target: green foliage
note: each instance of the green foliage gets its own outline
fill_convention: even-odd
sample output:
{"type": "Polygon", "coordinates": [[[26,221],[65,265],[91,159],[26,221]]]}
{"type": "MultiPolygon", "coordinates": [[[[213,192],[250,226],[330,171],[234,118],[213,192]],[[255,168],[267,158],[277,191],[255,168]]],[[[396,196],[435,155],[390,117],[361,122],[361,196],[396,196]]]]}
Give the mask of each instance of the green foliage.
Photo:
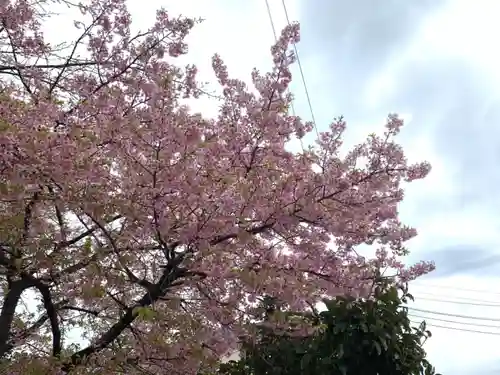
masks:
{"type": "MultiPolygon", "coordinates": [[[[315,315],[302,316],[310,321],[317,329],[314,334],[303,337],[279,334],[261,325],[256,343],[245,343],[241,360],[220,365],[218,373],[226,375],[327,375],[437,375],[433,366],[428,361],[421,344],[432,334],[426,330],[425,322],[418,327],[412,327],[405,308],[402,304],[413,298],[408,292],[382,282],[375,290],[375,299],[365,300],[341,297],[325,302],[327,310],[315,315]]],[[[273,311],[276,307],[267,301],[263,304],[264,309],[273,311]]],[[[288,313],[289,318],[299,314],[288,313]]]]}
{"type": "Polygon", "coordinates": [[[137,314],[139,319],[145,321],[153,321],[156,316],[156,313],[152,308],[148,307],[135,307],[133,312],[137,314]]]}

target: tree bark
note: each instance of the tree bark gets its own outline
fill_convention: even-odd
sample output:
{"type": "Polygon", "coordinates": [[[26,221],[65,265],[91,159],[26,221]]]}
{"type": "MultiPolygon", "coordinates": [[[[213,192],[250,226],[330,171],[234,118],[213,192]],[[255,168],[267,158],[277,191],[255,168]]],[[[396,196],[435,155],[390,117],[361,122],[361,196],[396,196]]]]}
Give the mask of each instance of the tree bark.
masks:
{"type": "Polygon", "coordinates": [[[0,315],[0,358],[3,358],[9,350],[9,341],[11,334],[13,320],[15,311],[23,292],[34,285],[27,279],[21,279],[11,283],[10,288],[6,294],[0,315]]]}

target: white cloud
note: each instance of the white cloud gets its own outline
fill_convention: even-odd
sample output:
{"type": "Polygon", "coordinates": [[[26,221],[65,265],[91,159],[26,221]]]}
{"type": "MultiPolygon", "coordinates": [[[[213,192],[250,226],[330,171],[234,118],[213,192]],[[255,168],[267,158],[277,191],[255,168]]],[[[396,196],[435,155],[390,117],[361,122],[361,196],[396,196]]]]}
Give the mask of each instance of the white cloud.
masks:
{"type": "MultiPolygon", "coordinates": [[[[498,66],[500,55],[494,39],[498,32],[497,16],[500,9],[496,1],[481,1],[473,3],[465,1],[451,1],[447,6],[424,22],[421,31],[400,59],[386,69],[371,90],[381,88],[387,91],[396,89],[397,83],[393,81],[397,71],[410,61],[417,59],[439,59],[445,57],[452,57],[470,64],[470,69],[489,78],[491,86],[484,88],[491,91],[492,97],[498,97],[500,91],[495,87],[500,77],[498,66]]],[[[428,145],[434,144],[427,134],[406,149],[411,152],[432,159],[433,171],[426,181],[420,184],[421,191],[417,191],[417,183],[408,190],[408,197],[403,209],[405,216],[417,226],[420,236],[413,240],[410,246],[414,252],[431,250],[445,246],[462,245],[484,245],[489,251],[499,246],[498,234],[499,224],[496,213],[484,206],[470,205],[442,211],[433,216],[411,217],[418,207],[412,206],[413,200],[421,204],[426,200],[414,198],[427,196],[444,200],[454,197],[458,187],[453,185],[456,180],[456,167],[448,163],[444,163],[428,145]]],[[[470,374],[478,370],[480,366],[498,360],[497,346],[500,336],[463,331],[465,329],[500,333],[500,322],[491,322],[427,314],[420,314],[428,317],[458,321],[458,324],[429,320],[430,324],[459,328],[454,330],[432,327],[433,336],[425,346],[432,361],[442,372],[470,374]],[[499,328],[484,328],[472,326],[471,323],[495,325],[499,328]]],[[[472,299],[481,299],[500,304],[500,295],[496,294],[499,277],[452,276],[438,279],[434,284],[447,286],[449,288],[438,288],[429,281],[416,282],[413,292],[417,299],[415,307],[455,315],[466,315],[480,317],[499,317],[500,306],[493,307],[418,300],[419,295],[424,298],[425,293],[437,293],[440,300],[452,299],[456,297],[467,298],[470,304],[472,299]]]]}
{"type": "MultiPolygon", "coordinates": [[[[403,47],[372,80],[366,83],[365,90],[353,106],[372,114],[382,107],[390,106],[389,98],[395,98],[401,87],[398,78],[403,70],[411,75],[410,64],[442,60],[459,61],[467,65],[484,87],[484,91],[490,95],[490,101],[476,111],[480,117],[490,103],[497,99],[500,94],[498,87],[500,54],[497,46],[499,3],[495,1],[450,1],[423,21],[412,40],[403,47]]],[[[420,252],[432,257],[431,251],[448,246],[473,245],[495,251],[499,246],[498,231],[500,224],[492,208],[466,202],[457,206],[459,188],[457,184],[459,169],[457,165],[443,159],[431,129],[413,129],[411,139],[402,140],[405,152],[411,161],[429,160],[434,168],[425,180],[412,183],[406,190],[406,198],[401,207],[402,220],[416,227],[420,235],[409,243],[410,250],[417,256],[420,252]],[[428,209],[422,215],[422,205],[428,209]],[[434,202],[439,208],[431,207],[434,202]]],[[[500,326],[500,322],[490,322],[435,315],[422,314],[429,317],[440,318],[462,322],[455,324],[429,319],[436,325],[455,327],[459,330],[431,327],[434,336],[425,345],[432,361],[440,372],[470,375],[489,362],[499,362],[497,344],[500,336],[463,331],[468,330],[500,332],[500,326]],[[493,324],[499,329],[474,327],[470,323],[493,324]]],[[[442,300],[456,296],[474,299],[496,300],[500,305],[500,295],[495,295],[492,289],[499,291],[498,284],[500,277],[456,276],[433,279],[434,284],[450,286],[455,289],[435,288],[428,279],[416,283],[412,292],[418,299],[414,307],[451,314],[491,317],[499,316],[500,306],[492,307],[424,301],[418,297],[429,291],[439,294],[438,299],[442,300]],[[469,288],[486,291],[482,293],[462,290],[469,288]]],[[[368,132],[375,131],[372,124],[378,124],[376,118],[368,125],[351,123],[356,129],[349,135],[358,140],[368,132]]],[[[436,104],[446,108],[457,103],[450,103],[451,98],[444,97],[436,104]]],[[[329,116],[321,112],[330,108],[318,108],[318,117],[329,116]]],[[[429,114],[408,113],[406,117],[413,115],[424,116],[429,114]]],[[[408,120],[407,127],[419,126],[408,120]]],[[[476,131],[487,131],[478,127],[476,131]]],[[[396,111],[402,108],[390,108],[396,111]]]]}
{"type": "Polygon", "coordinates": [[[498,22],[498,16],[500,9],[500,3],[493,0],[478,0],[472,5],[470,1],[460,0],[451,2],[422,25],[419,47],[433,55],[446,54],[467,60],[488,71],[488,75],[493,72],[496,79],[500,78],[498,67],[500,60],[500,51],[496,48],[498,41],[497,35],[500,30],[498,22]]]}

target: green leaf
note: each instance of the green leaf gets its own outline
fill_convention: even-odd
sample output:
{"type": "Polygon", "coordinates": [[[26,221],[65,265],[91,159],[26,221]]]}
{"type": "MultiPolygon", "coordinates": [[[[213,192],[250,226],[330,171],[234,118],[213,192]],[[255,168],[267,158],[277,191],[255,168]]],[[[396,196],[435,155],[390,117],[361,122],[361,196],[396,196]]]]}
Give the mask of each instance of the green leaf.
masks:
{"type": "Polygon", "coordinates": [[[0,121],[0,132],[4,132],[10,129],[11,128],[11,124],[8,123],[8,122],[1,120],[0,121]]]}
{"type": "Polygon", "coordinates": [[[89,296],[94,297],[101,298],[105,296],[106,294],[106,293],[105,289],[101,286],[93,286],[89,291],[89,296]]]}
{"type": "Polygon", "coordinates": [[[85,256],[91,253],[92,249],[92,242],[90,238],[91,237],[87,237],[84,242],[83,248],[85,256]]]}
{"type": "Polygon", "coordinates": [[[152,321],[156,316],[156,311],[149,307],[139,307],[141,306],[133,308],[133,314],[137,314],[138,318],[145,321],[152,321]]]}
{"type": "MultiPolygon", "coordinates": [[[[323,327],[312,336],[305,338],[277,335],[270,329],[255,330],[259,336],[256,344],[248,344],[244,350],[245,355],[239,362],[239,370],[223,373],[227,375],[291,375],[314,374],[322,375],[395,374],[435,375],[434,370],[429,370],[430,364],[426,361],[421,338],[428,331],[410,330],[411,324],[403,303],[396,288],[389,288],[385,285],[379,288],[379,293],[373,300],[365,301],[360,299],[353,301],[348,298],[342,297],[324,302],[329,310],[321,312],[317,318],[316,327],[323,327]]],[[[297,314],[283,307],[279,309],[289,316],[297,314]]]]}
{"type": "Polygon", "coordinates": [[[398,295],[398,290],[396,288],[392,288],[388,291],[387,295],[389,302],[395,302],[397,301],[399,296],[398,295]]]}

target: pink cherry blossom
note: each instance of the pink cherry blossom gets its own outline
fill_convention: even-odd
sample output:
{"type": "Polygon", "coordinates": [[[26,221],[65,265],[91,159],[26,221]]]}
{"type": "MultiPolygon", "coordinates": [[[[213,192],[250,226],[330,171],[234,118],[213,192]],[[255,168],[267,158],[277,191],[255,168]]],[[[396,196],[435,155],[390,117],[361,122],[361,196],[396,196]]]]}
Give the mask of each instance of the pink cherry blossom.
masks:
{"type": "Polygon", "coordinates": [[[212,65],[223,94],[216,119],[192,113],[181,99],[205,95],[196,79],[196,66],[176,67],[174,58],[188,51],[184,39],[197,22],[193,19],[175,17],[162,8],[150,30],[134,35],[130,32],[131,17],[123,0],[93,0],[77,5],[83,17],[75,25],[82,37],[66,46],[53,46],[45,40],[40,24],[49,18],[50,1],[9,0],[0,2],[0,74],[0,203],[0,282],[3,289],[0,319],[0,358],[6,359],[1,373],[25,374],[36,368],[52,374],[79,374],[114,373],[195,374],[200,368],[207,368],[236,345],[240,336],[248,334],[256,299],[265,294],[278,297],[297,309],[304,309],[324,297],[342,294],[367,295],[379,267],[392,267],[402,283],[430,271],[434,265],[425,262],[406,268],[401,258],[408,253],[403,243],[417,234],[398,220],[398,205],[403,199],[402,182],[423,178],[431,169],[427,163],[409,164],[394,139],[403,123],[396,115],[389,115],[384,135],[372,135],[342,158],[340,152],[346,121],[337,119],[304,152],[292,153],[284,149],[289,140],[311,133],[314,125],[288,113],[291,97],[286,93],[292,79],[290,67],[296,60],[288,45],[299,41],[299,25],[286,26],[270,53],[274,66],[269,73],[251,72],[253,89],[241,80],[232,78],[220,55],[213,56],[212,65]],[[373,259],[361,258],[354,250],[365,243],[379,249],[373,259]],[[67,333],[80,332],[83,344],[70,344],[67,333]],[[36,294],[29,309],[22,308],[28,289],[36,294]]]}

